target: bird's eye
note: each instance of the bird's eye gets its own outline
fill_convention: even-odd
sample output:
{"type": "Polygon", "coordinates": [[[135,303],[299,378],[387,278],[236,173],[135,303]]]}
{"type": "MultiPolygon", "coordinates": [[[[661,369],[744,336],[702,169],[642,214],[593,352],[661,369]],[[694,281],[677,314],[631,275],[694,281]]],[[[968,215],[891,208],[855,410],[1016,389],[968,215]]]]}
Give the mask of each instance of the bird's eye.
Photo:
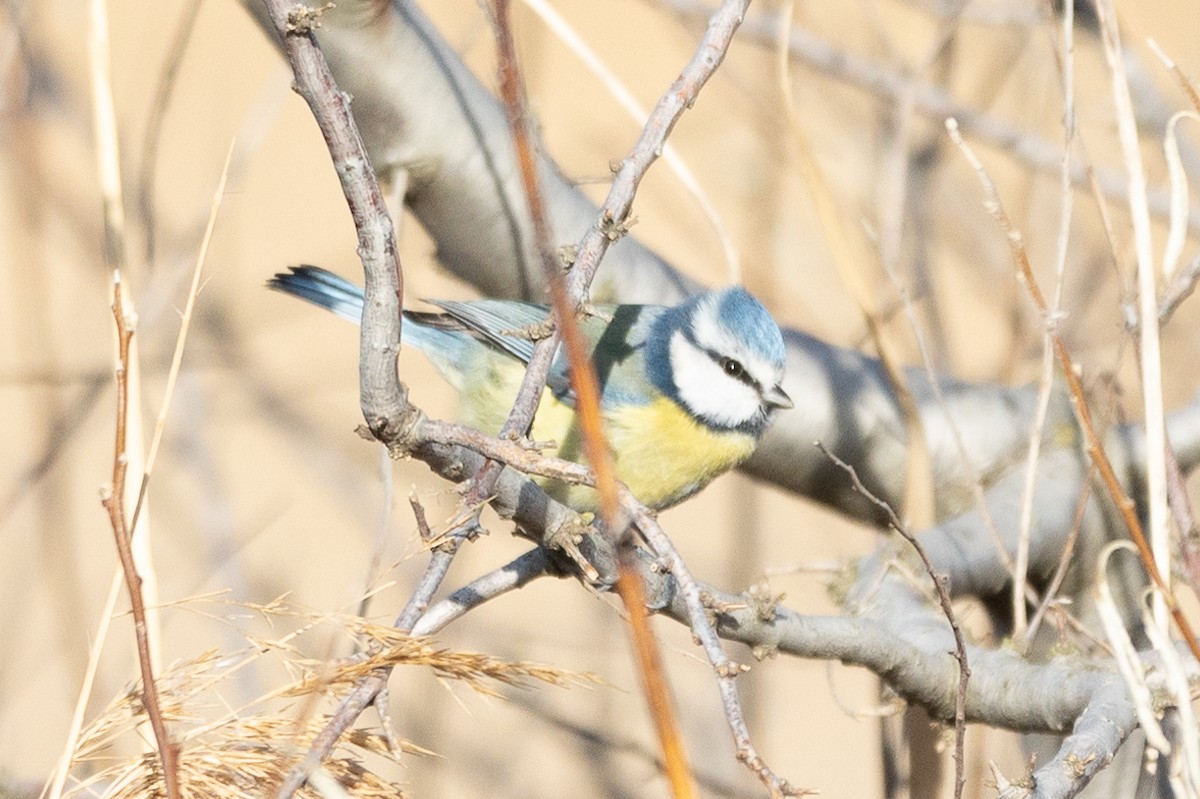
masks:
{"type": "Polygon", "coordinates": [[[732,377],[739,378],[744,374],[744,366],[738,361],[732,358],[724,358],[721,362],[721,367],[726,374],[732,377]]]}

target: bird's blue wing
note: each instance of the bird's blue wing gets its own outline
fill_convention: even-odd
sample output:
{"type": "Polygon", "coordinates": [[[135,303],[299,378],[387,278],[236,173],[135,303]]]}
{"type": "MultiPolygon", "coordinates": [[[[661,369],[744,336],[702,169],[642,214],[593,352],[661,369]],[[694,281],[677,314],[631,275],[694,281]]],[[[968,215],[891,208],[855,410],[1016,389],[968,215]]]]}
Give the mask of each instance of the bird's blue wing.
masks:
{"type": "MultiPolygon", "coordinates": [[[[644,375],[641,350],[651,319],[659,309],[654,306],[597,306],[595,315],[580,318],[579,322],[589,353],[593,360],[605,402],[637,402],[645,399],[649,386],[644,375]]],[[[430,301],[449,316],[496,347],[525,363],[531,359],[535,342],[530,337],[517,335],[545,322],[550,310],[544,305],[506,300],[485,299],[466,302],[430,301]]],[[[567,358],[560,348],[548,374],[547,386],[559,401],[574,406],[576,399],[570,383],[567,358]]]]}
{"type": "Polygon", "coordinates": [[[525,363],[529,362],[532,356],[534,342],[530,336],[523,334],[546,321],[549,311],[547,307],[539,304],[506,300],[484,299],[466,302],[431,300],[426,301],[442,309],[449,316],[496,347],[525,363]]]}

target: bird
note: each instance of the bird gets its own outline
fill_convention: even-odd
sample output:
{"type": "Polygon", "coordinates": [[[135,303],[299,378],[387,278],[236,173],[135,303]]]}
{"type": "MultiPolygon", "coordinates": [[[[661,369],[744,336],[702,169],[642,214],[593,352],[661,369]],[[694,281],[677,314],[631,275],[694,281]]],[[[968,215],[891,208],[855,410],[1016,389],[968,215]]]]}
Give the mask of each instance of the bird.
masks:
{"type": "MultiPolygon", "coordinates": [[[[658,511],[678,504],[750,456],[776,411],[795,407],[782,386],[786,351],[780,328],[765,307],[741,286],[697,293],[674,306],[640,305],[595,305],[579,322],[600,382],[602,423],[613,453],[616,475],[645,506],[658,511]]],[[[496,435],[507,417],[535,345],[529,332],[544,324],[550,311],[544,304],[500,299],[466,301],[428,300],[439,312],[404,311],[401,343],[419,349],[460,396],[459,421],[482,432],[496,435]]],[[[551,368],[530,435],[533,440],[553,442],[545,453],[579,463],[586,462],[565,355],[560,350],[551,368]]],[[[323,268],[300,264],[271,278],[267,286],[317,305],[355,323],[361,322],[365,294],[359,286],[323,268]]],[[[549,495],[580,512],[596,512],[599,500],[593,488],[536,478],[549,495]]]]}

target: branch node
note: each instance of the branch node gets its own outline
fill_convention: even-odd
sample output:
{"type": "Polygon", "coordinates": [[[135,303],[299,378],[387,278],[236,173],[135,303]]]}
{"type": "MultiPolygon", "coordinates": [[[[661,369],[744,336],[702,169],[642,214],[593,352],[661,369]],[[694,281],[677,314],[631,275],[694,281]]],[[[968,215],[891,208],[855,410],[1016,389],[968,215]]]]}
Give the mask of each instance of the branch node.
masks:
{"type": "Polygon", "coordinates": [[[391,458],[397,460],[407,457],[415,447],[425,442],[419,432],[422,425],[428,420],[422,410],[407,403],[407,396],[404,396],[404,405],[397,414],[378,417],[368,421],[368,430],[370,437],[384,444],[391,458]]]}
{"type": "Polygon", "coordinates": [[[753,609],[757,619],[763,622],[770,622],[776,618],[778,611],[778,607],[786,597],[786,593],[773,594],[765,580],[750,586],[743,596],[747,599],[747,605],[753,609]]]}
{"type": "Polygon", "coordinates": [[[730,660],[726,661],[717,665],[715,669],[718,676],[723,679],[732,679],[750,671],[751,667],[749,665],[730,660]]]}
{"type": "Polygon", "coordinates": [[[564,271],[570,270],[575,264],[578,259],[579,253],[579,248],[578,244],[565,244],[558,247],[558,255],[563,267],[564,271]]]}
{"type": "Polygon", "coordinates": [[[580,571],[582,575],[590,584],[597,585],[601,583],[601,576],[599,570],[584,556],[579,547],[588,532],[594,532],[582,521],[571,521],[559,527],[544,539],[545,544],[550,550],[560,552],[568,557],[580,571]]]}
{"type": "Polygon", "coordinates": [[[637,217],[633,216],[628,216],[618,220],[606,211],[602,216],[598,224],[598,228],[601,234],[610,242],[615,243],[628,234],[633,225],[637,223],[637,217]]]}
{"type": "Polygon", "coordinates": [[[328,11],[336,7],[335,3],[329,2],[319,7],[313,7],[303,3],[298,3],[287,11],[286,29],[287,35],[307,36],[311,34],[313,30],[320,27],[320,17],[328,11]]]}

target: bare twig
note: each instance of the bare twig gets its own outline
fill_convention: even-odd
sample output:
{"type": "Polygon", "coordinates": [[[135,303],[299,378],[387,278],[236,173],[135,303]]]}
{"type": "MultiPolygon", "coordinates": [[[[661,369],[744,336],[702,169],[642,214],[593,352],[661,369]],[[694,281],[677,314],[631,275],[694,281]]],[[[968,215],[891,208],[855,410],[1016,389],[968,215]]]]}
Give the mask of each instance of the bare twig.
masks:
{"type": "Polygon", "coordinates": [[[160,705],[151,656],[151,650],[141,583],[131,545],[131,528],[125,520],[125,495],[127,467],[126,446],[128,400],[129,350],[134,331],[128,326],[121,298],[122,288],[119,271],[114,271],[113,289],[114,297],[112,309],[118,337],[119,361],[116,378],[117,390],[116,430],[112,482],[102,502],[108,513],[131,605],[142,684],[141,696],[155,739],[162,764],[164,785],[168,799],[177,799],[181,796],[178,778],[178,748],[170,739],[160,705]]]}
{"type": "Polygon", "coordinates": [[[1028,646],[1035,636],[1047,611],[1052,607],[1073,557],[1078,537],[1083,525],[1084,517],[1090,500],[1095,467],[1093,463],[1083,482],[1075,515],[1057,566],[1051,580],[1024,633],[1024,646],[1028,646]]]}
{"type": "MultiPolygon", "coordinates": [[[[1088,455],[1097,468],[1109,494],[1122,517],[1147,571],[1170,611],[1194,656],[1200,659],[1200,644],[1174,596],[1168,589],[1159,570],[1137,514],[1135,504],[1122,487],[1093,423],[1080,376],[1062,338],[1055,332],[1052,337],[1056,357],[1070,393],[1072,406],[1086,439],[1088,455]]],[[[960,136],[954,120],[950,119],[945,123],[950,136],[975,170],[987,198],[986,205],[996,219],[1010,244],[1014,260],[1027,290],[1044,319],[1050,310],[1034,276],[1019,234],[1012,226],[997,195],[994,184],[973,152],[960,136]]]]}
{"type": "Polygon", "coordinates": [[[360,399],[363,415],[372,433],[384,443],[394,442],[412,419],[412,410],[396,367],[400,338],[403,281],[391,219],[349,108],[349,97],[338,89],[314,37],[321,12],[300,3],[292,5],[285,0],[265,0],[284,51],[296,74],[295,89],[307,102],[319,126],[338,172],[340,183],[355,224],[358,237],[358,250],[365,272],[365,299],[360,342],[360,399]]]}
{"type": "Polygon", "coordinates": [[[136,530],[163,435],[167,418],[181,366],[196,298],[200,289],[202,272],[225,190],[230,165],[235,144],[231,142],[212,201],[209,217],[198,252],[192,278],[183,312],[181,316],[180,326],[163,396],[150,447],[147,457],[131,522],[129,527],[136,530]]]}
{"type": "Polygon", "coordinates": [[[130,411],[141,406],[136,401],[137,384],[130,385],[137,360],[131,353],[135,315],[123,302],[122,272],[125,262],[125,219],[122,195],[116,115],[111,80],[107,7],[105,0],[93,0],[90,4],[89,49],[94,131],[97,153],[97,166],[103,205],[104,259],[112,275],[112,307],[117,337],[116,381],[117,399],[112,480],[102,501],[109,516],[121,569],[130,599],[142,686],[141,697],[154,738],[162,768],[163,785],[168,799],[180,799],[178,749],[171,739],[162,713],[154,671],[156,640],[152,640],[145,593],[153,575],[149,556],[140,563],[134,547],[149,547],[144,535],[135,543],[136,525],[131,525],[126,514],[127,474],[132,459],[140,460],[140,445],[131,450],[128,443],[132,433],[136,441],[140,417],[130,411]]]}
{"type": "Polygon", "coordinates": [[[1194,110],[1200,114],[1200,92],[1193,81],[1186,74],[1161,48],[1154,39],[1150,39],[1148,43],[1151,49],[1155,54],[1173,73],[1181,89],[1188,98],[1194,110]]]}
{"type": "MultiPolygon", "coordinates": [[[[1104,49],[1110,72],[1121,148],[1128,173],[1129,203],[1136,254],[1139,315],[1142,321],[1140,348],[1146,439],[1146,498],[1151,548],[1160,577],[1154,581],[1164,595],[1170,591],[1169,540],[1165,456],[1166,442],[1157,300],[1156,274],[1152,246],[1146,184],[1135,117],[1121,49],[1119,33],[1111,0],[1097,0],[1096,4],[1104,49]]],[[[1155,596],[1155,619],[1166,625],[1167,606],[1165,598],[1155,596]]]]}
{"type": "Polygon", "coordinates": [[[1167,449],[1168,489],[1171,508],[1179,534],[1180,566],[1194,592],[1200,593],[1200,531],[1197,527],[1187,491],[1186,479],[1172,447],[1167,449]]]}
{"type": "Polygon", "coordinates": [[[1180,305],[1193,293],[1200,278],[1200,254],[1196,254],[1184,269],[1175,272],[1160,301],[1158,311],[1159,325],[1166,325],[1180,305]]]}
{"type": "MultiPolygon", "coordinates": [[[[620,107],[640,126],[647,116],[643,106],[598,55],[548,0],[525,0],[525,4],[538,15],[552,32],[562,39],[568,50],[586,66],[603,84],[620,107]]],[[[692,197],[708,221],[723,250],[729,282],[740,283],[742,270],[739,256],[732,237],[720,214],[675,146],[668,141],[663,148],[662,157],[681,185],[692,197]]]]}
{"type": "Polygon", "coordinates": [[[621,163],[601,210],[599,223],[589,230],[579,244],[577,258],[568,278],[568,288],[573,295],[589,285],[601,258],[609,246],[624,235],[636,190],[643,176],[662,151],[668,136],[683,112],[695,103],[700,91],[718,67],[745,15],[750,0],[725,0],[718,9],[706,11],[707,28],[696,53],[656,104],[632,150],[621,163]]]}
{"type": "Polygon", "coordinates": [[[167,114],[183,60],[203,3],[199,0],[186,4],[167,51],[166,60],[158,73],[158,79],[145,128],[142,147],[137,188],[137,202],[140,210],[145,233],[145,260],[148,265],[153,266],[157,255],[157,209],[155,201],[155,190],[160,142],[167,114]]]}
{"type": "MultiPolygon", "coordinates": [[[[1074,101],[1074,2],[1063,4],[1061,49],[1056,49],[1063,86],[1063,111],[1064,143],[1060,177],[1060,215],[1055,264],[1055,283],[1049,312],[1042,322],[1042,362],[1033,424],[1031,428],[1027,453],[1026,476],[1019,517],[1017,550],[1014,565],[1012,593],[1013,635],[1014,640],[1028,642],[1026,589],[1036,481],[1043,432],[1047,417],[1054,380],[1054,357],[1051,336],[1060,316],[1062,293],[1070,235],[1074,194],[1071,186],[1070,163],[1076,128],[1074,101]]],[[[1048,592],[1042,606],[1054,595],[1048,592]]]]}
{"type": "Polygon", "coordinates": [[[436,633],[471,610],[491,600],[522,587],[537,578],[550,575],[552,566],[548,550],[538,547],[523,554],[504,566],[480,576],[431,607],[423,614],[412,630],[414,635],[428,636],[436,633]]]}
{"type": "Polygon", "coordinates": [[[122,581],[122,569],[118,566],[115,571],[98,619],[97,629],[93,633],[82,684],[77,698],[63,752],[48,782],[49,789],[43,792],[47,799],[61,799],[83,725],[83,720],[94,686],[100,659],[106,642],[122,581]]]}
{"type": "MultiPolygon", "coordinates": [[[[290,771],[276,793],[278,799],[292,796],[331,753],[341,737],[367,708],[371,707],[380,691],[385,687],[392,670],[392,666],[381,666],[372,670],[357,683],[352,691],[341,700],[329,721],[313,740],[302,761],[290,771]]],[[[431,598],[443,580],[461,544],[478,530],[476,515],[472,514],[442,536],[441,543],[434,548],[430,561],[393,626],[404,632],[409,631],[426,609],[431,598]]]]}
{"type": "Polygon", "coordinates": [[[966,644],[954,613],[945,575],[938,574],[925,549],[913,533],[909,531],[890,505],[877,497],[861,482],[854,467],[837,457],[821,443],[817,442],[818,449],[835,464],[846,472],[856,490],[886,514],[890,526],[911,545],[919,557],[932,582],[942,612],[950,626],[955,641],[955,650],[952,654],[958,663],[958,687],[955,698],[954,720],[955,730],[955,798],[961,797],[965,781],[965,744],[966,700],[971,671],[968,663],[966,644]]]}
{"type": "Polygon", "coordinates": [[[792,785],[774,772],[753,746],[736,686],[736,677],[745,672],[747,668],[731,660],[725,653],[709,613],[713,611],[721,615],[726,604],[713,601],[711,592],[695,580],[685,562],[652,515],[624,490],[624,506],[632,512],[635,523],[656,556],[665,563],[684,600],[686,615],[680,619],[688,624],[699,642],[716,674],[726,717],[734,738],[737,759],[748,767],[770,792],[773,797],[802,796],[811,792],[792,785]]]}

